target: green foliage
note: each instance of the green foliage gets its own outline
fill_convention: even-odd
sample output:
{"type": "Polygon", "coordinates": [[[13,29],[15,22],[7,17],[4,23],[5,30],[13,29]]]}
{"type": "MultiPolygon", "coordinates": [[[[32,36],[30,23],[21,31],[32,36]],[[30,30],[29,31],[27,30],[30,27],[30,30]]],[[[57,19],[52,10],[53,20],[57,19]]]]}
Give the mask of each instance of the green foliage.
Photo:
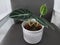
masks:
{"type": "MultiPolygon", "coordinates": [[[[48,28],[49,27],[54,30],[55,30],[53,26],[50,24],[52,23],[50,23],[45,19],[41,17],[42,18],[35,16],[33,16],[32,12],[27,9],[18,9],[16,10],[12,12],[11,11],[10,17],[15,19],[18,20],[23,20],[24,21],[31,18],[37,19],[35,20],[37,21],[43,25],[48,28]]],[[[42,11],[46,13],[43,14],[45,14],[47,13],[44,11],[42,11]]],[[[43,8],[46,9],[46,7],[43,8]]],[[[43,6],[42,5],[42,7],[43,7],[43,6]]]]}
{"type": "Polygon", "coordinates": [[[44,5],[41,5],[40,10],[41,16],[45,16],[47,14],[48,10],[46,4],[42,4],[44,5]]]}
{"type": "Polygon", "coordinates": [[[31,12],[27,9],[16,9],[18,10],[14,10],[10,15],[10,17],[15,19],[16,20],[24,20],[30,18],[31,14],[32,16],[32,12],[31,12]]]}
{"type": "Polygon", "coordinates": [[[49,27],[50,28],[53,30],[55,30],[55,29],[52,24],[45,19],[41,17],[42,18],[36,17],[34,17],[39,23],[43,25],[47,28],[49,27]]]}

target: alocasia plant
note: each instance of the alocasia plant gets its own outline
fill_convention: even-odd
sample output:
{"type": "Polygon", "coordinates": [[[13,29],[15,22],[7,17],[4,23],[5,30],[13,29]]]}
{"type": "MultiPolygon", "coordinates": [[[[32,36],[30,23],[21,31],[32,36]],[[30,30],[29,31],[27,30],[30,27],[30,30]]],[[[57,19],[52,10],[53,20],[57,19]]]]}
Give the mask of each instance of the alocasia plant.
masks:
{"type": "Polygon", "coordinates": [[[27,9],[21,9],[13,10],[15,11],[11,12],[10,17],[15,19],[18,20],[23,20],[24,21],[31,18],[37,19],[35,20],[37,21],[41,24],[48,28],[48,27],[52,29],[52,30],[56,30],[55,29],[51,24],[51,23],[47,21],[47,20],[42,17],[42,16],[46,15],[48,10],[46,5],[44,3],[42,6],[41,4],[40,10],[41,16],[40,17],[34,16],[33,17],[33,13],[27,9]]]}

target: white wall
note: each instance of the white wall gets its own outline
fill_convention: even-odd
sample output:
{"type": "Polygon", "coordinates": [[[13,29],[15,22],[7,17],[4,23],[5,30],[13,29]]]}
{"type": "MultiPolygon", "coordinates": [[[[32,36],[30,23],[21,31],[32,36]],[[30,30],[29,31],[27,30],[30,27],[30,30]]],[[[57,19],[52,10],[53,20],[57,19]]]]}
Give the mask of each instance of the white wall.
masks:
{"type": "Polygon", "coordinates": [[[9,14],[12,11],[12,8],[11,8],[11,0],[0,0],[0,43],[3,39],[9,30],[10,28],[14,23],[13,19],[10,18],[6,18],[7,15],[9,15],[9,14]],[[6,21],[6,20],[8,20],[6,21]],[[6,19],[5,18],[6,18],[6,19]],[[3,24],[4,23],[4,24],[3,24]],[[1,25],[2,25],[2,26],[1,25]]]}
{"type": "Polygon", "coordinates": [[[52,15],[52,19],[51,22],[54,23],[60,30],[60,0],[54,0],[54,10],[52,15]]]}
{"type": "Polygon", "coordinates": [[[0,21],[2,19],[12,11],[11,4],[11,0],[0,0],[0,21]]]}
{"type": "Polygon", "coordinates": [[[60,0],[54,0],[54,10],[58,12],[60,12],[60,0]]]}
{"type": "Polygon", "coordinates": [[[9,18],[7,22],[2,26],[0,28],[0,43],[1,43],[3,39],[9,30],[12,25],[14,24],[14,20],[10,18],[9,18]]]}

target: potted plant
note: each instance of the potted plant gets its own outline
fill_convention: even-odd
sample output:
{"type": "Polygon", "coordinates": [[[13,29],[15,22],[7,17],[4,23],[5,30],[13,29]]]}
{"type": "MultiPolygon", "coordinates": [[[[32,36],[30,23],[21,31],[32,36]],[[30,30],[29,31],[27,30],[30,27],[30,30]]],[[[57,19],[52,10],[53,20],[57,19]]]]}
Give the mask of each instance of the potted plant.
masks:
{"type": "Polygon", "coordinates": [[[44,27],[48,28],[49,27],[53,30],[55,30],[53,26],[45,19],[42,17],[47,14],[47,8],[46,4],[43,4],[40,8],[40,13],[41,13],[40,17],[34,16],[33,17],[33,13],[30,11],[26,9],[20,9],[13,11],[10,15],[10,17],[15,19],[18,20],[22,20],[23,21],[22,26],[23,32],[23,36],[25,41],[31,44],[35,44],[41,41],[43,33],[43,31],[44,27]]]}

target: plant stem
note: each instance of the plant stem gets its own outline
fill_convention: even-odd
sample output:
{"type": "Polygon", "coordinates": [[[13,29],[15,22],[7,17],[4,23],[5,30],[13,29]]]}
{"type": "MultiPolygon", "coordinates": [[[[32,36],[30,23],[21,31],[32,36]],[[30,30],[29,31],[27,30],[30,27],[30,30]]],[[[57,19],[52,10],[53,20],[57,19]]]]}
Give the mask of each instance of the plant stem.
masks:
{"type": "Polygon", "coordinates": [[[40,15],[40,19],[42,16],[43,15],[40,15]]]}

